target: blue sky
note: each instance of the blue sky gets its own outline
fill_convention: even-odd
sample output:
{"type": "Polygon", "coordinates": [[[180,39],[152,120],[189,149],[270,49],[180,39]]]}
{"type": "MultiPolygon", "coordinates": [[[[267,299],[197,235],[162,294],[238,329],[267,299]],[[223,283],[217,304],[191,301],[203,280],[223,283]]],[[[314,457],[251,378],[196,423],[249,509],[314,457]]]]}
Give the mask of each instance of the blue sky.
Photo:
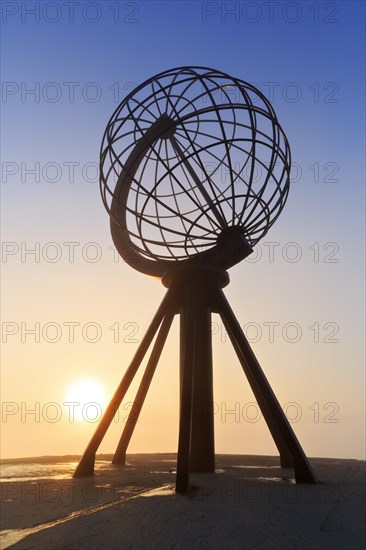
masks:
{"type": "MultiPolygon", "coordinates": [[[[364,2],[272,2],[273,18],[267,2],[109,2],[74,2],[74,22],[62,1],[44,11],[45,2],[2,2],[2,151],[3,241],[20,244],[59,242],[63,255],[57,264],[28,257],[22,263],[20,253],[3,258],[4,292],[3,320],[19,324],[94,320],[107,328],[116,319],[137,322],[142,333],[164,293],[162,287],[123,264],[113,262],[108,220],[100,199],[95,173],[104,126],[125,93],[154,74],[176,66],[201,65],[216,68],[259,86],[267,97],[273,92],[272,103],[291,144],[293,161],[302,174],[293,182],[286,208],[261,245],[261,261],[244,263],[233,268],[227,294],[242,323],[276,321],[284,325],[291,321],[301,325],[304,337],[295,345],[280,339],[270,345],[264,337],[254,348],[282,401],[301,401],[306,409],[314,402],[340,404],[339,423],[315,425],[305,419],[297,428],[312,456],[361,456],[363,447],[363,352],[364,310],[363,306],[364,250],[364,2]],[[79,255],[73,264],[65,259],[65,241],[98,242],[104,251],[100,263],[89,263],[79,255]],[[316,321],[321,327],[330,322],[339,326],[339,343],[313,342],[311,327],[316,321]],[[298,263],[286,259],[289,242],[296,242],[302,253],[298,263]],[[268,256],[269,242],[278,243],[273,263],[268,256]],[[39,181],[25,170],[39,163],[39,181]],[[75,181],[70,181],[69,163],[75,163],[75,181]],[[39,23],[26,9],[38,9],[39,23]],[[56,170],[60,170],[58,181],[52,182],[56,170]],[[33,87],[37,95],[25,93],[33,87]]],[[[133,346],[114,347],[106,338],[93,347],[81,339],[72,345],[63,338],[53,346],[41,339],[39,346],[21,342],[20,332],[4,347],[4,401],[63,401],[56,387],[67,388],[76,376],[91,375],[105,385],[108,396],[112,392],[133,351],[133,346]],[[41,381],[55,360],[55,367],[46,391],[43,383],[31,385],[33,377],[41,381]],[[17,386],[15,375],[30,381],[27,391],[17,386]]],[[[55,425],[39,425],[43,453],[80,452],[93,426],[75,429],[69,449],[64,425],[61,441],[55,425]]],[[[237,437],[234,427],[218,426],[221,452],[248,452],[244,443],[232,444],[237,437]]],[[[223,378],[217,365],[217,393],[229,402],[239,398],[232,392],[243,376],[232,367],[232,384],[223,378]]],[[[38,454],[34,441],[23,450],[17,437],[9,445],[8,456],[38,454]]],[[[158,449],[144,443],[143,432],[136,434],[136,451],[159,450],[165,440],[161,434],[158,449]]],[[[227,344],[217,350],[217,362],[235,363],[227,344]]],[[[250,452],[271,452],[272,447],[263,446],[255,436],[250,452]]],[[[175,425],[174,421],[164,450],[175,450],[175,425]]],[[[168,415],[170,403],[156,414],[168,415]]],[[[22,435],[25,427],[19,422],[17,428],[22,435]]]]}

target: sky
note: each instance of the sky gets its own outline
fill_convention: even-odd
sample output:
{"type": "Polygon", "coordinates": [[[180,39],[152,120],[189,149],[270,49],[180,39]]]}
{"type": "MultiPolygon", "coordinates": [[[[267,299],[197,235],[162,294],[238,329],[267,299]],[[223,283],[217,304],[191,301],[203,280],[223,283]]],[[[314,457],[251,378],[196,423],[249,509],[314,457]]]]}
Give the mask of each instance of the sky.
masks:
{"type": "MultiPolygon", "coordinates": [[[[153,75],[175,67],[194,65],[216,68],[255,85],[268,97],[288,138],[293,159],[290,195],[281,216],[256,248],[252,256],[230,270],[231,283],[224,291],[306,453],[311,457],[364,458],[365,443],[364,298],[364,117],[364,2],[260,2],[190,2],[153,1],[123,2],[106,0],[101,2],[2,2],[2,182],[2,283],[1,452],[3,458],[48,455],[81,454],[96,426],[96,422],[123,375],[165,292],[160,282],[137,272],[117,257],[110,235],[108,216],[100,199],[98,177],[99,149],[105,125],[124,95],[153,75]]],[[[215,429],[217,453],[273,454],[277,452],[220,320],[213,316],[215,429]]],[[[178,446],[178,322],[176,318],[129,448],[131,452],[174,452],[178,446]]],[[[137,377],[99,451],[114,452],[138,385],[137,377]]]]}

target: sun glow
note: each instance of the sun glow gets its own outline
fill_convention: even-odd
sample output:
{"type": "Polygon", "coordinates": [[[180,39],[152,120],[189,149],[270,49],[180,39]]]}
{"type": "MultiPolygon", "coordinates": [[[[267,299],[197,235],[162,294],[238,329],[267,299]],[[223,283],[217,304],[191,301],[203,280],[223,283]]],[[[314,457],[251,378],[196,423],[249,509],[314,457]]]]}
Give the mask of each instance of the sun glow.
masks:
{"type": "Polygon", "coordinates": [[[73,419],[78,420],[91,421],[98,420],[104,412],[106,404],[106,396],[103,386],[98,381],[89,379],[84,379],[76,382],[71,385],[68,390],[65,397],[65,401],[70,411],[70,415],[73,419]]]}

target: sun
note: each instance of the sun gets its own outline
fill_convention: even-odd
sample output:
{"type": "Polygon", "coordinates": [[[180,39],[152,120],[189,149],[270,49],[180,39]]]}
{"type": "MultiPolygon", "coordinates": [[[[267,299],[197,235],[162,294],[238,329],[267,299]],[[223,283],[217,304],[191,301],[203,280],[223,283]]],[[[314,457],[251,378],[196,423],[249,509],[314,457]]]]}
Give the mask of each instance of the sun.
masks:
{"type": "Polygon", "coordinates": [[[106,395],[103,387],[97,380],[87,379],[83,379],[75,382],[68,388],[65,398],[64,405],[68,407],[69,411],[69,416],[74,420],[83,420],[87,422],[94,422],[98,421],[105,410],[106,402],[106,395]]]}

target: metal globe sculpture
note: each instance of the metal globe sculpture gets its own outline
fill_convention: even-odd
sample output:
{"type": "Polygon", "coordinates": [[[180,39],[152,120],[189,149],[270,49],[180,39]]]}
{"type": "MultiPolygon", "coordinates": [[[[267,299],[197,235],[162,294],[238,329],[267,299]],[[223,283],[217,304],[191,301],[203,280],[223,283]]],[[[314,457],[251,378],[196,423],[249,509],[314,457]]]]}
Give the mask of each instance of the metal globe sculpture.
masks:
{"type": "Polygon", "coordinates": [[[112,238],[119,253],[132,267],[144,273],[160,278],[168,290],[119,385],[76,469],[74,477],[93,476],[96,452],[150,347],[151,351],[136,397],[113,458],[113,464],[125,464],[127,449],[175,315],[180,317],[180,409],[176,485],[176,492],[187,492],[190,472],[213,472],[215,468],[211,314],[219,314],[279,452],[281,467],[294,467],[296,482],[316,483],[316,476],[238,322],[222,290],[230,281],[226,270],[250,254],[254,245],[264,236],[281,212],[289,192],[290,152],[286,137],[268,100],[250,84],[216,70],[199,67],[183,67],[161,73],[135,88],[116,109],[105,130],[100,155],[100,179],[103,201],[109,213],[112,238]]]}
{"type": "MultiPolygon", "coordinates": [[[[214,249],[227,234],[232,236],[235,228],[238,249],[242,240],[243,254],[263,237],[280,214],[288,196],[290,167],[290,152],[287,139],[268,100],[252,85],[216,70],[198,67],[186,67],[161,73],[136,88],[121,102],[108,123],[101,146],[100,179],[104,203],[111,216],[112,236],[118,251],[134,268],[159,277],[176,262],[191,262],[204,261],[208,251],[214,249]]],[[[212,261],[227,269],[234,260],[221,253],[220,258],[212,261]]]]}

